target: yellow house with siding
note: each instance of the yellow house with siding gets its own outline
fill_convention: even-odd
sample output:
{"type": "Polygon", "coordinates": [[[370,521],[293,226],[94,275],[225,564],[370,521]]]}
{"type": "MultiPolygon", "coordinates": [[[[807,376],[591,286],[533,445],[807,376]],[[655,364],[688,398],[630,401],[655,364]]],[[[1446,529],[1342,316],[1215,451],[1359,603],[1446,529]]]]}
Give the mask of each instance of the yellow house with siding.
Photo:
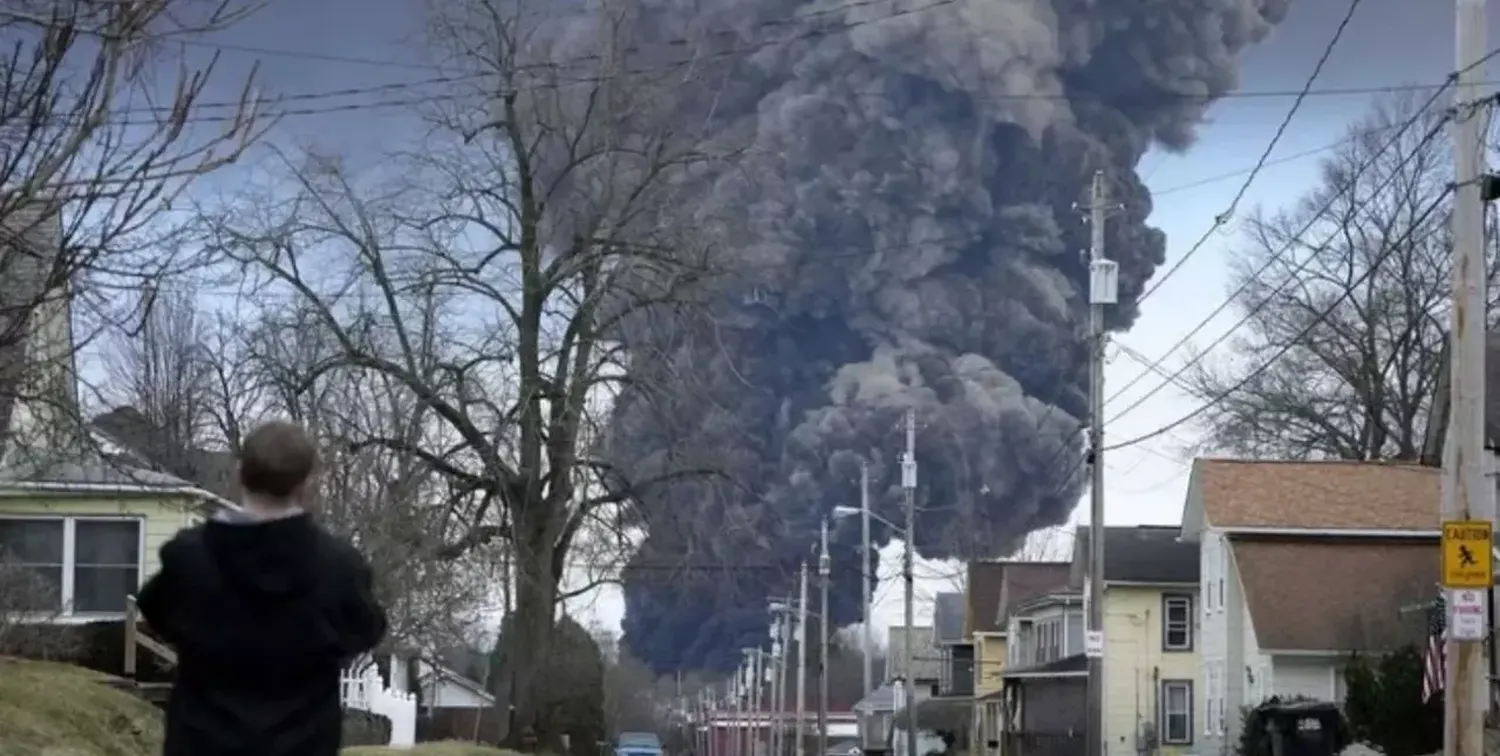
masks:
{"type": "Polygon", "coordinates": [[[61,234],[59,217],[41,211],[12,213],[0,253],[9,259],[6,289],[0,301],[0,417],[0,555],[14,580],[6,610],[36,621],[75,623],[122,617],[128,596],[157,568],[157,549],[175,532],[230,502],[181,479],[148,469],[138,457],[82,420],[68,285],[54,285],[49,268],[61,234]],[[22,574],[40,576],[40,581],[20,578],[22,574]],[[33,254],[19,253],[18,247],[27,247],[33,254]]]}
{"type": "MultiPolygon", "coordinates": [[[[1179,542],[1179,526],[1143,526],[1108,527],[1105,531],[1105,709],[1106,751],[1109,756],[1133,756],[1144,753],[1178,756],[1200,753],[1203,727],[1206,722],[1200,670],[1198,595],[1200,562],[1196,544],[1179,542]]],[[[1073,563],[1073,584],[1082,586],[1088,551],[1088,528],[1079,528],[1073,563]]]]}
{"type": "Polygon", "coordinates": [[[975,670],[974,755],[979,756],[998,756],[1001,750],[1004,713],[1003,693],[1008,650],[1008,622],[1010,607],[1022,603],[1065,583],[1069,576],[1070,562],[998,561],[973,562],[968,565],[968,597],[965,629],[975,646],[976,660],[975,670]]]}

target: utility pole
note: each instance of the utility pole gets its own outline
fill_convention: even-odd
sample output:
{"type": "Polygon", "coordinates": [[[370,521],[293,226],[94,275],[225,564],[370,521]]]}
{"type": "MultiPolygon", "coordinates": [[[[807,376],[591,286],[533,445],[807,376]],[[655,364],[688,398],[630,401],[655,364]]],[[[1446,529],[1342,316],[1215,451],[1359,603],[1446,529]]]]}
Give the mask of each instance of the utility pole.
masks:
{"type": "Polygon", "coordinates": [[[1105,687],[1103,658],[1104,640],[1104,535],[1105,529],[1103,440],[1104,364],[1106,338],[1105,325],[1105,307],[1117,303],[1118,265],[1105,258],[1105,222],[1111,209],[1109,191],[1103,171],[1096,171],[1093,177],[1089,205],[1091,238],[1090,259],[1090,407],[1089,460],[1091,468],[1090,536],[1087,574],[1089,578],[1087,632],[1085,642],[1088,669],[1087,756],[1103,756],[1107,753],[1104,730],[1105,687]]]}
{"type": "Polygon", "coordinates": [[[733,689],[733,703],[735,710],[735,721],[731,736],[732,746],[732,753],[736,756],[744,756],[742,732],[746,721],[746,699],[744,695],[746,671],[743,664],[737,669],[733,689]]]}
{"type": "Polygon", "coordinates": [[[861,571],[860,575],[862,591],[862,643],[863,683],[862,696],[869,696],[873,691],[872,667],[873,631],[872,600],[871,517],[869,494],[869,478],[868,463],[861,461],[860,497],[861,523],[861,571]]]}
{"type": "Polygon", "coordinates": [[[916,422],[914,409],[908,409],[905,416],[906,446],[901,465],[902,486],[904,494],[905,525],[903,559],[904,601],[904,621],[905,629],[903,647],[904,667],[903,696],[906,706],[906,756],[918,756],[917,706],[914,679],[915,671],[913,634],[915,630],[914,607],[915,597],[914,582],[915,494],[917,479],[917,464],[915,455],[916,422]]]}
{"type": "Polygon", "coordinates": [[[820,583],[819,636],[819,665],[818,748],[816,756],[822,756],[827,752],[828,740],[828,700],[829,682],[828,678],[829,628],[828,622],[829,612],[831,557],[829,550],[829,521],[825,518],[822,524],[818,568],[820,583]]]}
{"type": "Polygon", "coordinates": [[[808,565],[804,559],[799,569],[799,598],[796,606],[797,618],[798,657],[796,683],[796,709],[794,755],[805,756],[806,716],[806,680],[807,658],[807,625],[809,582],[808,565]]]}
{"type": "MultiPolygon", "coordinates": [[[[1454,241],[1451,268],[1453,299],[1450,423],[1443,462],[1442,508],[1444,521],[1493,520],[1494,510],[1486,484],[1484,437],[1486,356],[1485,311],[1484,197],[1481,192],[1483,129],[1482,84],[1486,76],[1482,62],[1487,53],[1485,0],[1456,0],[1456,83],[1452,132],[1456,193],[1452,220],[1454,241]]],[[[1444,699],[1444,756],[1481,756],[1484,752],[1484,718],[1487,696],[1482,639],[1456,638],[1454,615],[1457,594],[1473,592],[1449,590],[1444,610],[1449,612],[1447,650],[1448,671],[1444,699]]],[[[1483,590],[1483,601],[1490,602],[1490,590],[1483,590]]]]}
{"type": "Polygon", "coordinates": [[[784,638],[784,614],[777,612],[773,616],[772,669],[771,692],[772,724],[771,737],[771,753],[776,756],[780,756],[784,706],[782,697],[783,675],[786,653],[784,638]]]}

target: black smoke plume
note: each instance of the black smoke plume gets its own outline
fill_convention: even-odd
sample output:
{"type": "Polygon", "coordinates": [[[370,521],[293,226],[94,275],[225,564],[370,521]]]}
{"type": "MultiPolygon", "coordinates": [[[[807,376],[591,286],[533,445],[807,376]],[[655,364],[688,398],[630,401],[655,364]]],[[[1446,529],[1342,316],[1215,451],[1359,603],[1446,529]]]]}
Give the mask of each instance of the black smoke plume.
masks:
{"type": "MultiPolygon", "coordinates": [[[[1066,521],[1080,491],[1080,423],[1086,411],[1086,227],[1077,208],[1096,169],[1106,170],[1121,208],[1106,230],[1109,255],[1120,264],[1121,304],[1111,309],[1111,328],[1127,329],[1138,315],[1133,301],[1164,257],[1164,235],[1144,222],[1152,203],[1134,168],[1152,143],[1185,149],[1207,104],[1237,86],[1237,57],[1283,19],[1288,0],[846,0],[841,3],[782,0],[647,0],[640,33],[650,41],[697,35],[729,52],[704,65],[686,117],[753,142],[754,167],[720,177],[703,200],[738,220],[738,273],[716,293],[715,315],[654,329],[654,349],[640,349],[629,371],[644,383],[694,382],[671,412],[631,392],[616,402],[611,445],[640,461],[682,442],[721,452],[735,485],[694,480],[642,501],[649,535],[624,578],[626,647],[658,670],[733,667],[742,647],[765,642],[767,597],[789,592],[796,564],[811,552],[821,520],[837,505],[857,505],[860,463],[869,463],[875,509],[884,519],[900,521],[902,412],[917,410],[920,477],[916,542],[924,557],[982,557],[1008,553],[1031,530],[1066,521]]],[[[842,522],[836,530],[832,618],[841,625],[859,620],[858,522],[842,522]]],[[[894,536],[881,525],[877,543],[894,536]]]]}

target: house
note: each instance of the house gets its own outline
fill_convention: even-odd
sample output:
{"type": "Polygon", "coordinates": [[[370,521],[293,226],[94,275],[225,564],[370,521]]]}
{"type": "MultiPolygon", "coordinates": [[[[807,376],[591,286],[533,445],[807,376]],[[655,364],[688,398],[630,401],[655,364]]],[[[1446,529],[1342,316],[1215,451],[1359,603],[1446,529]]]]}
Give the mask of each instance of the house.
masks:
{"type": "MultiPolygon", "coordinates": [[[[1200,558],[1196,545],[1179,541],[1179,526],[1108,526],[1104,530],[1104,624],[1105,734],[1107,755],[1126,756],[1147,752],[1170,756],[1181,756],[1203,752],[1198,743],[1204,708],[1200,677],[1198,602],[1200,558]]],[[[1069,583],[1084,586],[1090,539],[1088,527],[1078,529],[1069,583]]]]}
{"type": "Polygon", "coordinates": [[[987,561],[968,564],[968,590],[964,631],[975,647],[974,720],[973,752],[993,756],[999,753],[1002,721],[1002,694],[1007,657],[1007,622],[1010,606],[1066,583],[1070,568],[1070,562],[987,561]]]}
{"type": "Polygon", "coordinates": [[[1240,736],[1240,710],[1273,695],[1300,695],[1341,702],[1344,692],[1342,665],[1352,651],[1381,652],[1409,642],[1420,642],[1425,632],[1422,617],[1403,617],[1400,607],[1432,598],[1439,559],[1439,470],[1412,464],[1332,461],[1317,462],[1198,459],[1193,464],[1184,509],[1182,538],[1198,546],[1202,584],[1200,648],[1206,713],[1198,752],[1217,752],[1240,736]]]}
{"type": "Polygon", "coordinates": [[[1003,676],[1004,684],[1001,693],[987,696],[986,707],[1000,702],[1000,752],[1009,756],[1067,756],[1084,751],[1087,703],[1087,664],[1083,644],[1086,619],[1081,588],[1070,583],[1066,570],[1060,572],[1056,583],[1023,598],[1017,591],[1007,605],[1007,657],[1003,676]]]}
{"type": "Polygon", "coordinates": [[[25,594],[6,608],[16,620],[68,624],[124,618],[128,598],[157,567],[158,547],[180,529],[232,503],[177,477],[119,462],[112,457],[113,440],[82,423],[67,280],[58,281],[52,263],[61,235],[61,222],[56,214],[34,216],[35,225],[0,240],[8,279],[0,301],[0,340],[0,552],[7,564],[0,577],[25,594]],[[23,575],[43,577],[22,585],[23,575]]]}
{"type": "Polygon", "coordinates": [[[904,626],[889,626],[888,633],[886,680],[853,706],[858,718],[859,738],[865,750],[900,750],[904,723],[896,721],[896,714],[904,710],[907,703],[904,699],[904,684],[907,672],[906,643],[909,635],[911,642],[911,666],[916,705],[937,695],[942,675],[941,655],[937,646],[934,627],[912,627],[909,632],[904,626]]]}
{"type": "Polygon", "coordinates": [[[939,680],[936,696],[945,699],[959,699],[966,702],[971,700],[974,693],[975,648],[972,642],[964,631],[965,595],[961,593],[945,592],[934,595],[934,633],[940,659],[939,680]]]}

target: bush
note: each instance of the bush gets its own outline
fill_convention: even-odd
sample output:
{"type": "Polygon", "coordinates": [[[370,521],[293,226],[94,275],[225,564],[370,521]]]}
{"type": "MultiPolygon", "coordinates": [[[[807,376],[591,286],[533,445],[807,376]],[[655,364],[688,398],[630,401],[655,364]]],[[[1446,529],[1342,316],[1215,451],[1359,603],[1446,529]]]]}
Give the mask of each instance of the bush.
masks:
{"type": "Polygon", "coordinates": [[[389,744],[392,730],[392,725],[388,717],[361,710],[345,709],[343,713],[342,736],[343,746],[384,746],[389,744]]]}
{"type": "Polygon", "coordinates": [[[1373,665],[1369,657],[1356,655],[1346,664],[1345,673],[1347,693],[1344,706],[1354,739],[1372,746],[1388,756],[1418,756],[1441,750],[1443,731],[1442,698],[1438,696],[1425,703],[1421,699],[1424,661],[1416,647],[1409,645],[1381,657],[1373,665]]]}

